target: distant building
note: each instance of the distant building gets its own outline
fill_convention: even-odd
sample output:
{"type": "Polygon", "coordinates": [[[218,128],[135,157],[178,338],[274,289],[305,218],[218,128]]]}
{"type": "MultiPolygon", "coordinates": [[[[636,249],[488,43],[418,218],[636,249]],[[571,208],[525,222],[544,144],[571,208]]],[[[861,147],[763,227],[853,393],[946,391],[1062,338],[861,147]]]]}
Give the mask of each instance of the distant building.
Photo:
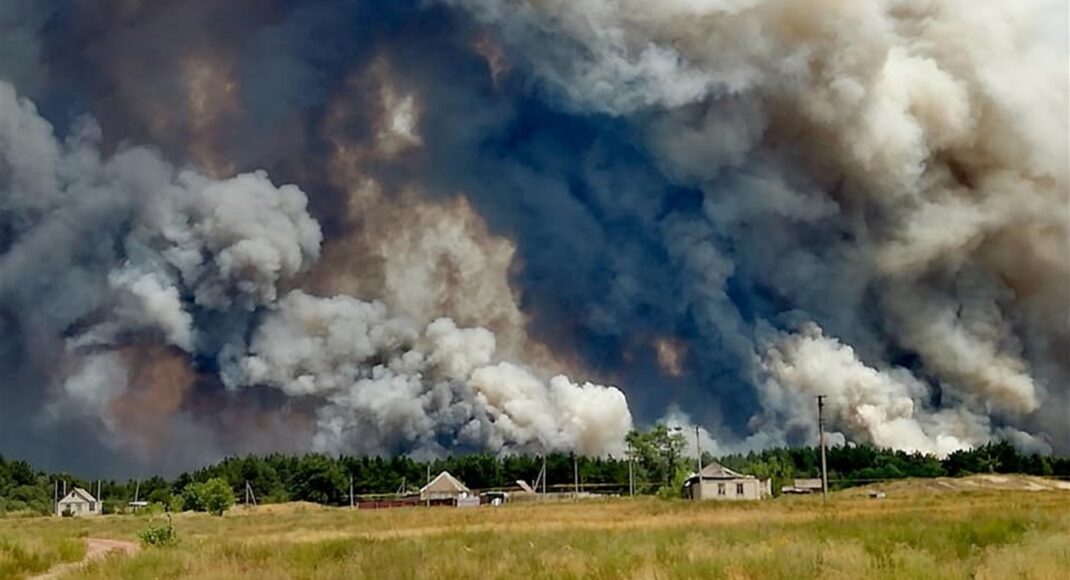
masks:
{"type": "Polygon", "coordinates": [[[488,491],[481,493],[479,497],[481,505],[499,506],[503,505],[509,501],[510,494],[505,491],[496,490],[492,491],[488,491]]]}
{"type": "Polygon", "coordinates": [[[449,473],[447,471],[443,471],[433,479],[419,491],[420,501],[432,503],[444,503],[448,502],[457,505],[459,500],[463,500],[472,496],[471,490],[449,473]]]}
{"type": "Polygon", "coordinates": [[[822,480],[819,478],[796,478],[791,486],[783,486],[780,491],[785,494],[805,494],[818,493],[822,491],[822,480]]]}
{"type": "Polygon", "coordinates": [[[101,513],[100,504],[89,492],[81,488],[76,487],[56,504],[56,515],[61,516],[67,513],[73,516],[98,515],[101,513]]]}
{"type": "Polygon", "coordinates": [[[537,493],[535,489],[527,482],[523,480],[516,480],[516,484],[521,489],[521,493],[533,494],[537,493]]]}
{"type": "Polygon", "coordinates": [[[692,500],[758,500],[771,496],[771,483],[768,479],[762,480],[752,475],[744,475],[729,469],[717,463],[713,462],[702,469],[700,473],[692,475],[685,483],[685,492],[692,500]]]}

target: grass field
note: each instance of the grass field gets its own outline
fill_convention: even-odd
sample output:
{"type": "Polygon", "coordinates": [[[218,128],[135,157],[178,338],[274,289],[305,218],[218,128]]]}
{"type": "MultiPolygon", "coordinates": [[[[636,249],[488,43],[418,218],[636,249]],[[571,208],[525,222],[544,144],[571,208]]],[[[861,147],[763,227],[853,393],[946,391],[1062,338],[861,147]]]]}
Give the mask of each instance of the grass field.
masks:
{"type": "MultiPolygon", "coordinates": [[[[294,504],[231,510],[223,518],[183,513],[174,519],[181,543],[174,548],[148,548],[133,556],[111,556],[65,577],[72,578],[473,578],[744,578],[766,579],[845,578],[1008,578],[1065,579],[1070,568],[1070,491],[931,491],[902,488],[879,501],[854,493],[835,494],[827,506],[817,497],[784,498],[751,504],[615,499],[563,504],[524,504],[481,509],[421,508],[375,511],[355,511],[294,504]]],[[[0,578],[18,577],[43,570],[51,563],[78,559],[80,537],[135,540],[150,520],[143,516],[117,516],[89,520],[42,518],[0,520],[0,578]]]]}

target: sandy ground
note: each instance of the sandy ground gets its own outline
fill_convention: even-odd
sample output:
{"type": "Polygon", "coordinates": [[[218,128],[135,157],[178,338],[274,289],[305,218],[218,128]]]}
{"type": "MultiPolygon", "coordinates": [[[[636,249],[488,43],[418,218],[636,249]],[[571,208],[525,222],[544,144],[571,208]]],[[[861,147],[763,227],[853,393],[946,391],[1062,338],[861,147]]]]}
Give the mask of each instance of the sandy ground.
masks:
{"type": "Polygon", "coordinates": [[[141,548],[136,544],[132,542],[104,539],[86,538],[86,555],[81,561],[61,564],[53,567],[43,574],[31,578],[31,580],[54,580],[95,560],[101,559],[114,552],[120,552],[130,555],[134,554],[141,548]]]}
{"type": "Polygon", "coordinates": [[[874,491],[884,491],[888,493],[937,492],[989,491],[993,490],[1008,491],[1070,491],[1070,482],[1036,476],[991,474],[992,475],[974,475],[957,478],[942,477],[927,479],[906,479],[873,484],[849,489],[841,492],[850,495],[862,495],[874,491]]]}

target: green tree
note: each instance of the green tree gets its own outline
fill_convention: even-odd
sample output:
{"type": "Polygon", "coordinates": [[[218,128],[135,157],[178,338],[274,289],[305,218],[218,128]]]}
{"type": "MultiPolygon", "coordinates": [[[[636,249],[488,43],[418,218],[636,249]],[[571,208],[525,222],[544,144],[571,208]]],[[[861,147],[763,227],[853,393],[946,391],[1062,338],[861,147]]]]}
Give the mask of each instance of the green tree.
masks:
{"type": "Polygon", "coordinates": [[[205,510],[214,515],[220,516],[235,503],[235,495],[233,490],[224,478],[213,478],[202,484],[202,499],[205,510]]]}
{"type": "Polygon", "coordinates": [[[220,516],[235,503],[235,495],[232,489],[225,479],[217,477],[204,482],[194,482],[187,484],[182,493],[182,502],[184,510],[207,512],[220,516]]]}
{"type": "Polygon", "coordinates": [[[203,512],[207,510],[204,499],[204,482],[195,482],[197,481],[186,484],[181,493],[182,506],[184,510],[189,511],[203,512]]]}
{"type": "Polygon", "coordinates": [[[318,454],[310,454],[301,458],[293,476],[292,490],[294,499],[328,505],[339,504],[348,492],[348,477],[341,467],[340,463],[329,457],[318,454]]]}
{"type": "Polygon", "coordinates": [[[684,435],[677,429],[672,429],[660,424],[645,432],[634,430],[627,435],[630,456],[634,458],[638,465],[641,478],[672,488],[676,478],[682,452],[685,446],[684,435]]]}
{"type": "Polygon", "coordinates": [[[787,458],[777,455],[770,454],[767,458],[754,461],[745,471],[750,474],[762,479],[771,479],[771,487],[774,495],[779,495],[782,487],[792,484],[795,476],[795,468],[793,463],[787,458]]]}

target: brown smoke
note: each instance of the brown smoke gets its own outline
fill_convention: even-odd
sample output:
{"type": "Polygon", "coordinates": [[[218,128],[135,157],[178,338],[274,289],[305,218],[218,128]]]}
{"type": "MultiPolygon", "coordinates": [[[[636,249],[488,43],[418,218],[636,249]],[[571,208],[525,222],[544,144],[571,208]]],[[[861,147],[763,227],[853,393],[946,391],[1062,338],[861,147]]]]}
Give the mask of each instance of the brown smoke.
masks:
{"type": "Polygon", "coordinates": [[[111,401],[108,407],[108,414],[118,430],[123,434],[125,444],[131,446],[139,455],[146,457],[178,442],[169,441],[173,416],[181,410],[197,378],[196,374],[190,367],[186,356],[180,351],[156,345],[125,347],[119,351],[121,359],[128,369],[128,388],[111,401]]]}
{"type": "Polygon", "coordinates": [[[519,309],[509,278],[516,267],[514,243],[505,238],[493,235],[462,193],[445,200],[429,200],[419,189],[384,190],[384,186],[367,175],[371,166],[417,152],[422,142],[418,134],[420,106],[413,95],[404,95],[394,86],[386,59],[377,59],[367,73],[355,76],[350,83],[351,92],[378,95],[356,112],[356,95],[343,94],[335,100],[328,116],[327,130],[334,147],[329,162],[331,184],[347,193],[347,212],[343,219],[345,234],[326,241],[322,257],[305,286],[315,293],[326,296],[342,294],[369,300],[381,299],[392,311],[424,325],[443,315],[463,326],[480,326],[495,332],[499,353],[507,359],[524,361],[545,376],[559,372],[589,376],[580,369],[574,353],[552,353],[545,345],[531,340],[526,331],[527,318],[519,309]],[[358,115],[371,121],[370,140],[355,143],[344,129],[358,115]]]}

